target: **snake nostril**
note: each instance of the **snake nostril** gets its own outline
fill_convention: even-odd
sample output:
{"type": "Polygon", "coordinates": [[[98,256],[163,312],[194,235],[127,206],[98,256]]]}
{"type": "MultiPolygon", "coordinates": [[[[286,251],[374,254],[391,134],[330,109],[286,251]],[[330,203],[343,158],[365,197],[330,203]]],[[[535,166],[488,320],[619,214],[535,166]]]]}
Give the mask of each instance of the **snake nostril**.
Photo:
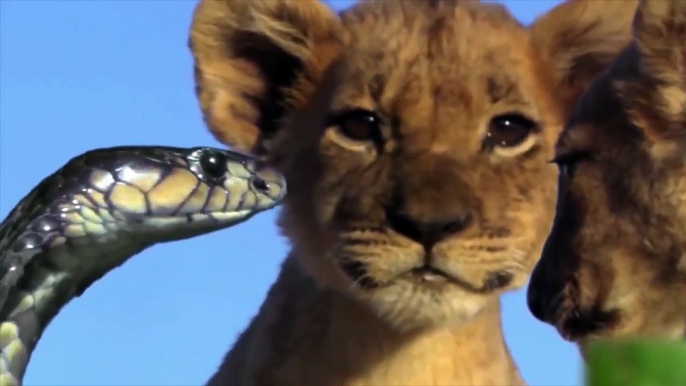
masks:
{"type": "Polygon", "coordinates": [[[257,190],[263,192],[268,192],[269,190],[269,184],[263,179],[259,177],[255,176],[254,175],[251,182],[253,187],[257,190]]]}

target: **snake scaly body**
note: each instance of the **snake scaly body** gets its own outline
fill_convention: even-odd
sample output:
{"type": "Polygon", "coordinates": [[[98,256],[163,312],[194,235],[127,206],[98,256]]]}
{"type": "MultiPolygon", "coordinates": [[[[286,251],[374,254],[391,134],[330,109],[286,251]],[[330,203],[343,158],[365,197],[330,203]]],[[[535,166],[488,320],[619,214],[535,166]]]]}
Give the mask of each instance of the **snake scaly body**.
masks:
{"type": "Polygon", "coordinates": [[[72,159],[60,169],[40,182],[10,213],[0,227],[0,386],[20,385],[33,350],[47,325],[70,300],[81,295],[89,286],[142,250],[157,243],[183,239],[233,226],[277,205],[287,192],[284,177],[254,158],[231,151],[208,148],[187,149],[167,147],[120,147],[92,150],[72,159]]]}

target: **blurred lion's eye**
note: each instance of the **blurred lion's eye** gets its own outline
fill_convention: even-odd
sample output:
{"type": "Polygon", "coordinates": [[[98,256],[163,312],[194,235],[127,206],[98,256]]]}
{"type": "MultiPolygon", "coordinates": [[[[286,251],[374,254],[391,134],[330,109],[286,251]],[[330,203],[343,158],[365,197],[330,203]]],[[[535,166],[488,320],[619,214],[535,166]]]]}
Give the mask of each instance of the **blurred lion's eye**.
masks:
{"type": "Polygon", "coordinates": [[[560,174],[572,179],[579,163],[584,161],[588,161],[592,159],[591,153],[579,151],[575,151],[564,154],[556,155],[551,162],[557,165],[559,170],[560,174]]]}
{"type": "Polygon", "coordinates": [[[560,173],[561,173],[567,176],[568,177],[572,177],[574,169],[572,165],[570,164],[563,163],[558,165],[560,173]]]}

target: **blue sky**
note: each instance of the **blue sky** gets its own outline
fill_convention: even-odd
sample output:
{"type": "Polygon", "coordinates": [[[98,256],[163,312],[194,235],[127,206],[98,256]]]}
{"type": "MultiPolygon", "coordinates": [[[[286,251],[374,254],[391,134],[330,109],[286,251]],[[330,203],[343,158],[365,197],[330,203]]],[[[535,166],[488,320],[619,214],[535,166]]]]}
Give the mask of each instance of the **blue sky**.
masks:
{"type": "MultiPolygon", "coordinates": [[[[204,128],[193,90],[192,63],[186,44],[188,28],[195,1],[186,0],[164,1],[0,1],[0,219],[39,181],[73,156],[92,148],[129,144],[186,146],[218,145],[204,128]]],[[[254,315],[276,275],[279,264],[287,252],[287,245],[274,226],[276,211],[270,211],[230,230],[149,249],[99,282],[63,310],[43,335],[27,372],[26,385],[200,385],[210,376],[235,338],[254,315]]],[[[573,385],[581,383],[581,363],[575,348],[560,339],[553,329],[535,320],[526,309],[524,289],[505,296],[503,304],[505,336],[525,379],[532,385],[573,385]]],[[[527,22],[559,2],[514,0],[505,2],[520,20],[527,22]]],[[[336,9],[350,5],[351,1],[335,1],[336,9]]]]}

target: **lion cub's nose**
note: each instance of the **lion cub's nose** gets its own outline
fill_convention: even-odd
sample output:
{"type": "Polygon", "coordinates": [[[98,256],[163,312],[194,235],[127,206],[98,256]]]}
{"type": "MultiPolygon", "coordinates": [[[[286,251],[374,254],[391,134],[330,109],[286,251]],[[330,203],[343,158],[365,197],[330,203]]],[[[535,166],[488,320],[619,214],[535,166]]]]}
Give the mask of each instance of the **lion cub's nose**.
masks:
{"type": "Polygon", "coordinates": [[[465,229],[471,221],[472,216],[468,214],[459,218],[455,218],[439,221],[423,221],[415,219],[410,216],[389,211],[387,214],[387,219],[391,228],[400,234],[422,244],[428,251],[437,243],[465,229]]]}

